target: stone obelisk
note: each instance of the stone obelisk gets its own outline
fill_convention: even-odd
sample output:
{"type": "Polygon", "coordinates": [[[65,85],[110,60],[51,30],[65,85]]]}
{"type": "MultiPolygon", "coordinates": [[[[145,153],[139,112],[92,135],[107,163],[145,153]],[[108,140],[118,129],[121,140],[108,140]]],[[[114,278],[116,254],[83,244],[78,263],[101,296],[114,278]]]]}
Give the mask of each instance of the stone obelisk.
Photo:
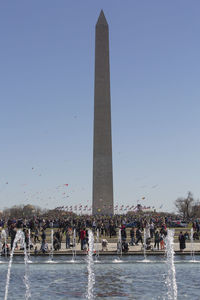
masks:
{"type": "Polygon", "coordinates": [[[94,99],[94,124],[93,159],[93,214],[104,215],[113,215],[113,182],[112,159],[112,149],[111,126],[111,114],[110,91],[110,75],[109,52],[109,33],[108,24],[104,15],[103,11],[101,11],[96,25],[95,48],[95,76],[94,99]]]}

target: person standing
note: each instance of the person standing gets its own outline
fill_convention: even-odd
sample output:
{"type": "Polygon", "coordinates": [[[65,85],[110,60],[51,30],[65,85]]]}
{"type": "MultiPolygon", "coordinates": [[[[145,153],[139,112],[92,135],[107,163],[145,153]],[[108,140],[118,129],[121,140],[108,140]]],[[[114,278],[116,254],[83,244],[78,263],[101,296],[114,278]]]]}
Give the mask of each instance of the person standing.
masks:
{"type": "Polygon", "coordinates": [[[41,236],[42,240],[41,249],[43,251],[45,247],[46,239],[46,234],[44,229],[42,229],[42,233],[41,236]]]}
{"type": "Polygon", "coordinates": [[[70,247],[70,233],[68,228],[66,231],[66,249],[69,249],[70,247]]]}
{"type": "Polygon", "coordinates": [[[161,250],[164,250],[165,249],[165,245],[164,238],[165,238],[164,234],[161,234],[160,232],[160,244],[161,250]]]}
{"type": "Polygon", "coordinates": [[[84,250],[84,248],[86,240],[86,233],[85,228],[83,228],[80,233],[81,246],[81,250],[84,250]]]}
{"type": "Polygon", "coordinates": [[[179,237],[179,241],[180,251],[183,252],[183,251],[186,247],[185,240],[186,240],[184,234],[183,236],[182,232],[180,232],[179,237]]]}
{"type": "Polygon", "coordinates": [[[155,230],[153,220],[150,224],[150,234],[151,238],[153,238],[155,230]]]}
{"type": "Polygon", "coordinates": [[[155,249],[156,247],[157,245],[157,250],[159,250],[160,236],[158,230],[155,232],[154,246],[155,249]]]}
{"type": "Polygon", "coordinates": [[[130,236],[131,240],[130,245],[134,246],[135,244],[135,231],[133,226],[130,231],[130,236]]]}
{"type": "Polygon", "coordinates": [[[11,243],[11,250],[13,247],[13,245],[17,231],[15,227],[11,227],[10,231],[11,243]]]}
{"type": "Polygon", "coordinates": [[[143,245],[142,234],[142,233],[140,229],[141,228],[137,228],[136,232],[136,236],[137,242],[136,240],[136,244],[137,246],[140,240],[143,245]]]}
{"type": "Polygon", "coordinates": [[[122,242],[125,242],[126,240],[127,235],[126,234],[126,229],[124,225],[122,225],[121,234],[122,242]]]}
{"type": "Polygon", "coordinates": [[[111,221],[109,225],[109,229],[110,237],[111,238],[113,234],[113,222],[111,221]]]}
{"type": "Polygon", "coordinates": [[[37,226],[35,227],[34,240],[35,245],[37,241],[40,242],[39,237],[39,231],[37,226]]]}

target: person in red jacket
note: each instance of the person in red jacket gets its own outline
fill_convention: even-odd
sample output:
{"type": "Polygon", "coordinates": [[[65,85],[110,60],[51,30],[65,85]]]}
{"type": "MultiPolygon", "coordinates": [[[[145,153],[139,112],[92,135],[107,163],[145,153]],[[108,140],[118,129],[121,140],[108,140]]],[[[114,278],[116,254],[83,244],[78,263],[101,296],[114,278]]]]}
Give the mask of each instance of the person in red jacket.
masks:
{"type": "Polygon", "coordinates": [[[83,228],[80,233],[81,246],[81,250],[85,250],[84,249],[86,238],[86,233],[85,228],[83,228]]]}

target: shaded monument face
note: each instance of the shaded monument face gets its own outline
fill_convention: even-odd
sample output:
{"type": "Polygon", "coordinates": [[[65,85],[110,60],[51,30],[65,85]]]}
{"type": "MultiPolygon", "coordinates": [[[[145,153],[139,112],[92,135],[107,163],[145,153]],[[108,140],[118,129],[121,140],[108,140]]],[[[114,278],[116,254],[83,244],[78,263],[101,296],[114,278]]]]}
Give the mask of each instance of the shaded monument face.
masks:
{"type": "Polygon", "coordinates": [[[94,103],[94,137],[93,160],[93,214],[100,214],[113,215],[113,186],[112,163],[112,149],[111,126],[111,115],[110,92],[110,77],[109,54],[109,32],[108,25],[103,12],[102,10],[96,25],[95,52],[95,80],[94,103]]]}

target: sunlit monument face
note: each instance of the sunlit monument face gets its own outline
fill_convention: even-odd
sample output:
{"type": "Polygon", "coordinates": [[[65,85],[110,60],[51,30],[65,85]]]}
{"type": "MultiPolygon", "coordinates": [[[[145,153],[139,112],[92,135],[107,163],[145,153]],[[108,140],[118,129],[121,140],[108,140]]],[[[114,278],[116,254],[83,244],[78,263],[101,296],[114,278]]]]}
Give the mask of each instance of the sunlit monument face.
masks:
{"type": "Polygon", "coordinates": [[[94,103],[94,138],[93,161],[93,214],[100,214],[113,215],[113,185],[112,162],[112,149],[111,126],[111,115],[110,92],[110,76],[109,53],[109,35],[108,24],[104,15],[103,10],[101,12],[96,25],[95,54],[95,80],[94,103]]]}

